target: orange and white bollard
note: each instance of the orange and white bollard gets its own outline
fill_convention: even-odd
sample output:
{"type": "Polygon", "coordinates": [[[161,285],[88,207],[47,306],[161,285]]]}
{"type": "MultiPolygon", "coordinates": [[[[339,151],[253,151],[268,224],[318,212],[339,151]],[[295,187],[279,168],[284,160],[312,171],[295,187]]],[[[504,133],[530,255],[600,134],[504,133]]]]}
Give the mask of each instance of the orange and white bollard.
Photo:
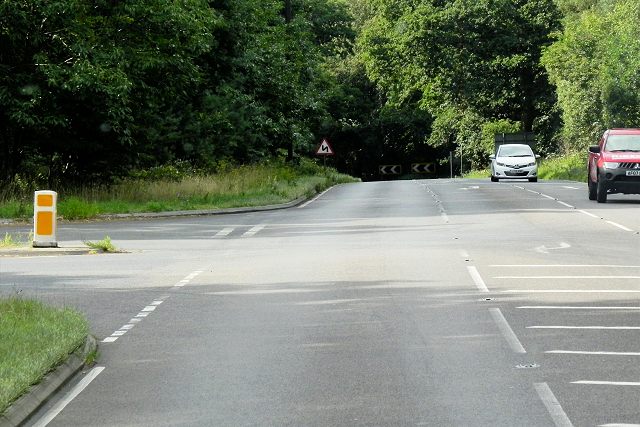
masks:
{"type": "Polygon", "coordinates": [[[35,192],[34,203],[34,226],[33,247],[58,247],[57,240],[57,193],[53,191],[45,190],[35,192]]]}

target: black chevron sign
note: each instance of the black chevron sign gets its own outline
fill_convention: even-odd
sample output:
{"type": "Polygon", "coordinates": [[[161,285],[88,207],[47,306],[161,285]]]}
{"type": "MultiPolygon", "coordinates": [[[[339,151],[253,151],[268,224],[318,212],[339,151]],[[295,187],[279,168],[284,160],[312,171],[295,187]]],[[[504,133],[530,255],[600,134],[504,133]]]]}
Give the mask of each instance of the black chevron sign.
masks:
{"type": "Polygon", "coordinates": [[[435,163],[413,163],[411,167],[412,172],[415,173],[434,173],[436,172],[435,163]]]}
{"type": "Polygon", "coordinates": [[[384,175],[398,175],[402,173],[402,169],[401,165],[380,165],[379,168],[379,174],[384,175]]]}

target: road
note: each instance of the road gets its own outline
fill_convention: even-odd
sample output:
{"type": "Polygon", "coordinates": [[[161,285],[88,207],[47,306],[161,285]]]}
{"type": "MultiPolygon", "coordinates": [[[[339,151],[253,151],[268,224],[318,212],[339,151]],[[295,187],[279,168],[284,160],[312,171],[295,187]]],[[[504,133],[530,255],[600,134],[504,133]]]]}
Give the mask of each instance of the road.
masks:
{"type": "MultiPolygon", "coordinates": [[[[446,179],[343,184],[298,207],[270,212],[154,220],[61,224],[57,235],[61,246],[109,237],[123,253],[60,257],[0,258],[0,291],[37,297],[56,304],[70,305],[85,313],[100,344],[101,357],[89,383],[54,417],[55,401],[42,410],[31,425],[66,426],[502,426],[507,427],[640,426],[640,285],[640,196],[611,195],[606,205],[589,201],[585,184],[557,181],[526,182],[446,179]]],[[[79,377],[60,394],[77,391],[79,377]]]]}

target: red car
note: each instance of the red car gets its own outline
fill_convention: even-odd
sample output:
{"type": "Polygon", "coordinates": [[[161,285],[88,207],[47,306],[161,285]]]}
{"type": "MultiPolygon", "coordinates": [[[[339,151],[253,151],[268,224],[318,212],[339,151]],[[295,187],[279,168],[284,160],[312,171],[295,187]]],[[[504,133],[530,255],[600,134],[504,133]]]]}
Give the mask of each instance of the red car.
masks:
{"type": "Polygon", "coordinates": [[[588,177],[588,192],[590,200],[595,200],[599,203],[606,203],[608,194],[620,193],[627,194],[640,194],[640,129],[610,129],[605,132],[598,145],[589,146],[588,177]]]}

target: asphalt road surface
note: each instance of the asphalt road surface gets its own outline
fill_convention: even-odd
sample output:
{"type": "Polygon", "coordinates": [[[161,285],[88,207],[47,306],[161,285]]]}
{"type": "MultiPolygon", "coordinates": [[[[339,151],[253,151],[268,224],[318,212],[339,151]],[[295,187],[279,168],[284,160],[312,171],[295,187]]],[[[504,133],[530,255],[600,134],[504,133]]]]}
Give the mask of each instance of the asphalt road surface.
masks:
{"type": "Polygon", "coordinates": [[[586,184],[556,181],[492,183],[488,180],[427,180],[342,184],[295,208],[270,212],[152,220],[59,224],[58,239],[61,246],[109,237],[122,253],[58,257],[0,258],[0,292],[20,294],[74,307],[85,313],[100,344],[99,365],[77,378],[34,418],[31,426],[368,426],[501,427],[640,426],[640,196],[611,195],[606,205],[588,201],[586,184]]]}

